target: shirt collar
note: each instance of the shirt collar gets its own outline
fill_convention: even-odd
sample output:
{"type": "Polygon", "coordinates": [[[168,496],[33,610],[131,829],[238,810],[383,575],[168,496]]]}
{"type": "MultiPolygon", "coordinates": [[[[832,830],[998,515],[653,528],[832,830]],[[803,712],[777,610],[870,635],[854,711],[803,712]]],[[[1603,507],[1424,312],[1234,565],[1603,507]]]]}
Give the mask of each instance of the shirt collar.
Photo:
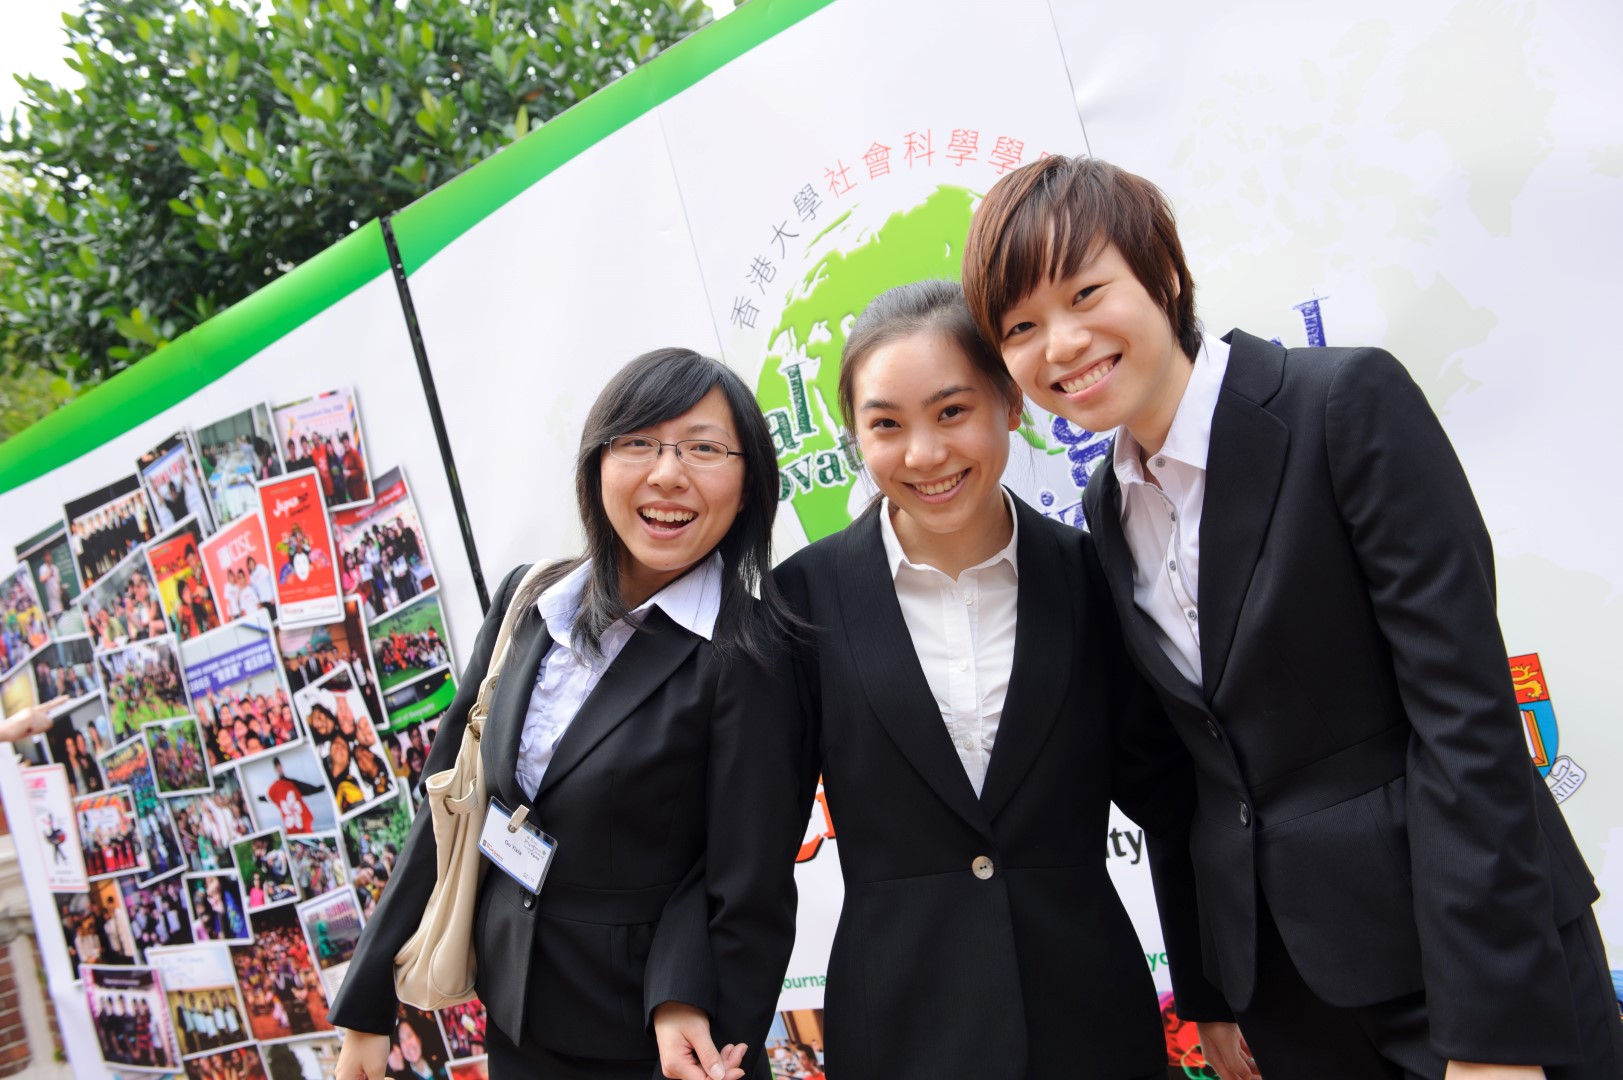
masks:
{"type": "MultiPolygon", "coordinates": [[[[1195,360],[1190,378],[1158,455],[1203,471],[1207,464],[1212,423],[1229,357],[1229,345],[1218,338],[1203,337],[1200,353],[1195,360]]],[[[1113,460],[1114,470],[1121,484],[1144,483],[1141,461],[1141,446],[1124,426],[1117,431],[1113,460]]]]}
{"type": "MultiPolygon", "coordinates": [[[[707,640],[711,640],[719,613],[723,566],[721,554],[714,552],[702,564],[670,583],[631,612],[627,617],[639,617],[656,605],[678,625],[707,640]]],[[[569,635],[556,633],[558,627],[573,627],[580,605],[580,601],[591,571],[592,561],[588,559],[540,594],[536,606],[555,641],[565,641],[569,635]]]]}
{"type": "MultiPolygon", "coordinates": [[[[917,570],[934,570],[935,568],[908,560],[896,534],[891,519],[893,504],[885,497],[880,508],[880,524],[882,540],[893,580],[904,566],[917,570]]],[[[1009,509],[1013,525],[1010,538],[1006,545],[987,559],[967,569],[974,570],[986,568],[1006,560],[1018,576],[1017,550],[1019,518],[1012,498],[1005,488],[1002,493],[1009,509]]]]}

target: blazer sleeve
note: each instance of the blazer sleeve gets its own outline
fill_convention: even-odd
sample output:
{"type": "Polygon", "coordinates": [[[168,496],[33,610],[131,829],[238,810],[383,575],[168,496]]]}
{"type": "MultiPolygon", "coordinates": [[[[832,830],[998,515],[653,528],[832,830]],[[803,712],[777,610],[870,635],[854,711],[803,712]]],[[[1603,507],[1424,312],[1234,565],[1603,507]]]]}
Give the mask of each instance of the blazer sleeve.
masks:
{"type": "Polygon", "coordinates": [[[1325,441],[1334,494],[1362,571],[1412,729],[1406,789],[1409,858],[1433,1046],[1446,1059],[1507,1063],[1560,1063],[1578,1046],[1574,1001],[1555,924],[1548,848],[1540,828],[1536,800],[1540,781],[1527,753],[1497,618],[1493,558],[1488,532],[1451,444],[1423,394],[1397,360],[1382,350],[1352,353],[1333,375],[1325,400],[1325,441]]]}
{"type": "MultiPolygon", "coordinates": [[[[394,979],[394,958],[420,924],[430,894],[437,879],[437,852],[427,800],[418,808],[408,839],[359,941],[351,963],[329,1013],[330,1022],[339,1027],[384,1035],[392,1031],[398,1007],[394,979]]],[[[443,719],[424,768],[425,776],[451,768],[460,748],[469,713],[491,661],[501,622],[514,590],[528,567],[520,566],[508,574],[497,591],[497,600],[485,617],[456,694],[443,719]]]]}
{"type": "Polygon", "coordinates": [[[1187,749],[1167,718],[1154,691],[1131,660],[1121,634],[1119,621],[1091,540],[1084,537],[1086,595],[1083,599],[1084,616],[1090,623],[1084,639],[1094,641],[1103,653],[1111,749],[1111,800],[1145,831],[1150,871],[1172,979],[1176,1014],[1185,1021],[1229,1021],[1234,1018],[1221,992],[1205,978],[1194,870],[1189,847],[1189,825],[1197,801],[1193,765],[1187,749]]]}

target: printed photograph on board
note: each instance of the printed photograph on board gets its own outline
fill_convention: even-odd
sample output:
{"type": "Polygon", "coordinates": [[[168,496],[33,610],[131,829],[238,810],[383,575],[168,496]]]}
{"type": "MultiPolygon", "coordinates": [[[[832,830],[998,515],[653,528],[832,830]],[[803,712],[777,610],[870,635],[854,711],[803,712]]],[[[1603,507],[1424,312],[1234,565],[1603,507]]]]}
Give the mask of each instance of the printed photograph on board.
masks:
{"type": "Polygon", "coordinates": [[[294,880],[293,869],[281,830],[275,828],[235,842],[232,849],[236,871],[243,884],[250,914],[267,907],[297,901],[302,897],[294,880]]]}
{"type": "Polygon", "coordinates": [[[117,788],[75,799],[73,808],[89,880],[146,872],[151,867],[137,824],[134,800],[128,788],[117,788]]]}
{"type": "Polygon", "coordinates": [[[476,999],[468,1002],[440,1009],[436,1011],[450,1058],[454,1061],[481,1058],[487,1053],[486,1033],[487,1017],[483,1003],[476,999]]]}
{"type": "Polygon", "coordinates": [[[282,464],[274,443],[274,433],[267,406],[260,404],[195,429],[193,434],[203,469],[215,520],[221,527],[258,509],[257,484],[282,474],[282,464]]]}
{"type": "Polygon", "coordinates": [[[151,863],[151,869],[140,879],[146,883],[186,869],[186,860],[168,804],[158,796],[145,741],[137,736],[124,741],[102,755],[98,762],[110,786],[124,786],[130,790],[137,812],[140,837],[151,863]]]}
{"type": "Polygon", "coordinates": [[[289,404],[273,406],[272,414],[286,470],[289,474],[305,469],[316,471],[327,508],[334,510],[373,501],[369,466],[363,441],[360,414],[353,390],[346,388],[327,392],[289,404]]]}
{"type": "Polygon", "coordinates": [[[232,865],[230,847],[236,841],[258,830],[236,768],[225,767],[213,773],[213,789],[204,792],[166,799],[191,871],[229,869],[232,865]]]}
{"type": "Polygon", "coordinates": [[[448,1072],[448,1080],[489,1080],[488,1058],[480,1057],[469,1061],[450,1064],[448,1072]]]}
{"type": "Polygon", "coordinates": [[[254,1037],[261,1042],[301,1037],[335,1030],[327,1018],[329,1003],[294,904],[286,904],[258,911],[251,916],[252,944],[232,946],[232,958],[249,1012],[254,1037]]]}
{"type": "Polygon", "coordinates": [[[824,1075],[823,1026],[823,1009],[816,1008],[782,1011],[775,1016],[763,1047],[773,1077],[822,1079],[824,1075]]]}
{"type": "Polygon", "coordinates": [[[389,1080],[420,1080],[445,1077],[448,1054],[441,1034],[432,1014],[408,1005],[400,1004],[396,1019],[395,1029],[391,1038],[385,1073],[389,1080]]]}
{"type": "Polygon", "coordinates": [[[329,623],[341,618],[343,610],[333,540],[316,473],[306,469],[260,485],[262,517],[273,560],[273,579],[280,622],[288,627],[329,623]]]}
{"type": "Polygon", "coordinates": [[[88,629],[97,651],[109,651],[136,642],[168,634],[168,626],[143,553],[138,549],[88,588],[80,599],[88,629]]]}
{"type": "Polygon", "coordinates": [[[397,787],[388,756],[367,713],[363,700],[348,670],[336,670],[295,694],[295,701],[317,751],[341,818],[365,809],[393,796],[397,787]]]}
{"type": "Polygon", "coordinates": [[[61,764],[21,769],[21,775],[28,802],[30,821],[43,852],[47,888],[54,893],[76,893],[88,890],[88,877],[74,817],[73,799],[65,769],[61,764]]]}
{"type": "Polygon", "coordinates": [[[230,1049],[212,1052],[189,1059],[184,1062],[186,1080],[268,1080],[260,1048],[251,1044],[230,1049]]]}
{"type": "Polygon", "coordinates": [[[55,636],[61,637],[85,633],[82,611],[73,606],[82,591],[65,525],[60,521],[53,521],[48,527],[16,546],[17,558],[29,567],[33,575],[38,594],[55,636]]]}
{"type": "Polygon", "coordinates": [[[63,767],[73,795],[80,796],[103,790],[107,785],[100,766],[100,756],[114,745],[113,733],[102,698],[98,695],[54,715],[51,727],[45,732],[45,741],[51,761],[63,767]]]}
{"type": "Polygon", "coordinates": [[[384,708],[390,719],[392,730],[402,730],[439,718],[450,707],[457,689],[451,668],[444,668],[411,682],[400,686],[384,695],[384,708]]]}
{"type": "Polygon", "coordinates": [[[410,793],[414,806],[423,798],[420,788],[428,756],[441,721],[439,716],[401,730],[394,730],[383,737],[391,757],[391,763],[398,781],[410,793]]]}
{"type": "Polygon", "coordinates": [[[340,842],[336,832],[326,832],[321,834],[291,835],[286,837],[287,847],[293,863],[296,882],[303,895],[313,897],[347,886],[348,875],[340,849],[340,842]]]}
{"type": "Polygon", "coordinates": [[[72,969],[77,972],[81,964],[128,966],[135,964],[138,956],[116,878],[90,882],[86,892],[54,895],[54,899],[72,969]]]}
{"type": "Polygon", "coordinates": [[[264,829],[279,826],[290,836],[334,830],[337,825],[335,805],[326,783],[323,767],[314,749],[307,740],[274,754],[240,766],[239,770],[245,793],[256,818],[264,829]]]}
{"type": "Polygon", "coordinates": [[[423,676],[450,666],[452,662],[443,612],[438,597],[429,595],[384,617],[367,628],[374,665],[384,692],[423,676]]]}
{"type": "Polygon", "coordinates": [[[187,518],[193,517],[205,533],[213,530],[213,522],[200,467],[187,434],[177,432],[137,459],[137,471],[153,511],[156,523],[155,531],[161,534],[187,518]]]}
{"type": "Polygon", "coordinates": [[[350,596],[344,600],[344,619],[331,623],[299,628],[277,627],[278,644],[288,685],[295,692],[346,665],[366,702],[369,715],[380,730],[387,725],[361,619],[359,600],[350,596]]]}
{"type": "Polygon", "coordinates": [[[0,580],[0,671],[10,671],[51,640],[49,624],[31,572],[28,567],[22,565],[0,580]]]}
{"type": "Polygon", "coordinates": [[[276,597],[269,547],[256,503],[255,512],[240,517],[205,541],[202,550],[206,576],[223,620],[228,623],[251,616],[263,609],[273,621],[277,618],[276,597]]]}
{"type": "Polygon", "coordinates": [[[155,781],[160,795],[185,795],[210,790],[212,785],[199,727],[194,717],[187,716],[149,723],[143,726],[142,733],[146,740],[155,781]]]}
{"type": "Polygon", "coordinates": [[[252,1037],[228,948],[222,944],[204,944],[178,948],[151,949],[145,960],[159,974],[182,1057],[189,1058],[239,1045],[251,1044],[252,1037]]]}
{"type": "Polygon", "coordinates": [[[369,919],[393,870],[410,831],[412,816],[406,799],[399,797],[344,821],[340,829],[351,879],[363,919],[369,919]]]}
{"type": "Polygon", "coordinates": [[[210,871],[183,874],[181,878],[192,923],[193,937],[197,943],[212,942],[233,944],[250,942],[252,938],[240,881],[233,871],[210,871]]]}
{"type": "Polygon", "coordinates": [[[151,963],[151,949],[191,945],[194,940],[184,881],[176,874],[144,886],[132,877],[118,878],[118,882],[133,941],[147,963],[151,963]]]}
{"type": "Polygon", "coordinates": [[[97,656],[97,662],[106,695],[113,736],[120,741],[137,733],[145,723],[188,715],[190,709],[178,650],[172,637],[165,636],[97,656]]]}
{"type": "Polygon", "coordinates": [[[160,980],[150,967],[102,967],[82,965],[79,970],[104,1061],[119,1068],[144,1072],[167,1072],[178,1068],[179,1061],[160,980]]]}
{"type": "Polygon", "coordinates": [[[11,674],[0,680],[0,711],[7,716],[14,716],[38,704],[39,700],[35,692],[32,668],[26,663],[21,663],[15,667],[11,674]]]}
{"type": "Polygon", "coordinates": [[[92,644],[89,637],[81,635],[62,639],[46,646],[32,657],[35,689],[42,703],[61,698],[69,699],[57,711],[70,707],[100,692],[100,685],[96,677],[92,644]]]}
{"type": "Polygon", "coordinates": [[[270,1080],[326,1080],[335,1074],[341,1040],[333,1036],[318,1036],[275,1043],[264,1047],[263,1051],[270,1080]]]}
{"type": "Polygon", "coordinates": [[[353,956],[361,933],[361,919],[354,896],[349,890],[343,889],[313,898],[297,905],[302,926],[321,975],[329,1001],[336,995],[353,956]]]}
{"type": "Polygon", "coordinates": [[[157,533],[138,476],[130,475],[64,505],[68,537],[81,585],[87,589],[136,551],[157,533]]]}
{"type": "Polygon", "coordinates": [[[173,630],[180,640],[188,640],[219,627],[223,620],[205,572],[202,556],[204,533],[197,519],[189,517],[146,546],[147,561],[158,592],[160,603],[173,630]]]}
{"type": "Polygon", "coordinates": [[[181,645],[180,653],[192,706],[200,724],[211,767],[257,759],[298,741],[303,736],[282,678],[267,613],[261,612],[181,645]]]}
{"type": "Polygon", "coordinates": [[[369,505],[335,513],[332,522],[337,535],[344,594],[360,597],[369,623],[423,594],[436,590],[438,583],[429,554],[425,534],[401,467],[396,467],[374,479],[375,501],[369,505]]]}

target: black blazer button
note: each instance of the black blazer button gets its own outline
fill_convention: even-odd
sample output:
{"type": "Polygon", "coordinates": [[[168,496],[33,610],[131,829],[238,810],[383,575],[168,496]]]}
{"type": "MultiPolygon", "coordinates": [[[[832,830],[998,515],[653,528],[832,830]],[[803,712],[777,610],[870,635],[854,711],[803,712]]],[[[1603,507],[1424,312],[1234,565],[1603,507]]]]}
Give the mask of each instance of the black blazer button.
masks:
{"type": "Polygon", "coordinates": [[[1206,722],[1206,728],[1210,736],[1215,740],[1220,740],[1220,733],[1214,721],[1208,719],[1206,722]]]}
{"type": "Polygon", "coordinates": [[[979,880],[987,880],[994,876],[995,870],[994,864],[990,858],[983,855],[975,858],[972,863],[972,872],[979,880]]]}
{"type": "Polygon", "coordinates": [[[536,900],[535,894],[525,891],[522,902],[523,906],[526,910],[533,908],[536,900]]]}
{"type": "Polygon", "coordinates": [[[1248,827],[1251,819],[1251,813],[1247,804],[1243,800],[1239,804],[1239,820],[1243,827],[1248,827]]]}

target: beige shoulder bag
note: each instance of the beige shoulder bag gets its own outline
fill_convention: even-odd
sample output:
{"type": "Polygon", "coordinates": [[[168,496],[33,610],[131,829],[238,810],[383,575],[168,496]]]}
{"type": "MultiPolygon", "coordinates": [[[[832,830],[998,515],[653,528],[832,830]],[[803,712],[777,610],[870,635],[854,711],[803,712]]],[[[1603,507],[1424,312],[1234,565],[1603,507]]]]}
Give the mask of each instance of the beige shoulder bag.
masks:
{"type": "MultiPolygon", "coordinates": [[[[397,999],[426,1011],[473,1000],[476,963],[473,941],[474,916],[486,861],[477,849],[489,802],[481,762],[480,741],[490,704],[507,657],[512,629],[524,612],[511,600],[502,621],[489,666],[470,714],[453,768],[427,776],[422,784],[430,809],[437,852],[437,878],[425,907],[419,928],[396,955],[394,971],[397,999]]],[[[546,569],[539,561],[528,570],[513,596],[523,595],[526,586],[546,569]]]]}

